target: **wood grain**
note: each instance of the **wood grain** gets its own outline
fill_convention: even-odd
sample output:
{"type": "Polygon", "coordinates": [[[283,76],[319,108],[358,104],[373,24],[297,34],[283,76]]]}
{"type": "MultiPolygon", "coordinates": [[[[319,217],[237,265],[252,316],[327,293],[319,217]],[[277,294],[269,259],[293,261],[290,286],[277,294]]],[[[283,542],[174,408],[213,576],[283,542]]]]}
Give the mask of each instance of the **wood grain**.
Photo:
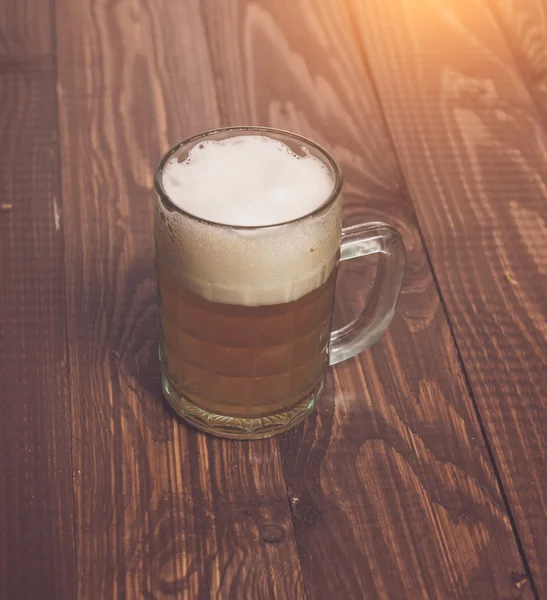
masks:
{"type": "Polygon", "coordinates": [[[109,2],[58,0],[57,9],[60,110],[62,134],[62,190],[68,201],[63,217],[66,236],[68,339],[70,350],[70,386],[73,396],[75,496],[79,599],[242,598],[305,598],[279,452],[275,442],[237,443],[210,438],[186,427],[172,414],[161,397],[158,365],[152,230],[153,201],[152,170],[163,152],[176,141],[220,123],[214,80],[197,1],[178,3],[161,0],[152,5],[144,0],[109,2]]]}
{"type": "Polygon", "coordinates": [[[547,3],[543,0],[486,0],[499,24],[513,53],[517,65],[529,91],[538,107],[544,126],[547,126],[547,3]]]}
{"type": "Polygon", "coordinates": [[[0,558],[0,598],[27,600],[38,598],[73,598],[75,589],[72,480],[70,449],[70,414],[67,380],[63,236],[56,219],[62,208],[58,185],[59,175],[54,61],[49,43],[51,24],[46,11],[30,33],[23,8],[41,13],[42,3],[6,1],[0,9],[0,132],[2,143],[0,154],[0,558]]]}
{"type": "Polygon", "coordinates": [[[486,6],[480,2],[423,1],[414,5],[400,0],[387,5],[375,0],[353,5],[385,111],[467,373],[540,597],[547,593],[547,549],[542,541],[547,533],[547,420],[546,416],[547,386],[547,283],[545,247],[547,240],[547,139],[537,109],[512,59],[511,51],[486,6]]]}
{"type": "Polygon", "coordinates": [[[49,3],[38,0],[4,0],[0,5],[0,59],[4,64],[16,62],[20,64],[24,64],[33,58],[42,57],[49,60],[50,66],[52,57],[52,42],[51,9],[49,3]]]}
{"type": "MultiPolygon", "coordinates": [[[[322,142],[341,162],[346,178],[346,223],[377,219],[388,220],[403,231],[409,250],[409,267],[399,311],[389,334],[369,352],[334,369],[330,394],[312,419],[279,439],[305,583],[309,598],[533,598],[485,447],[471,398],[468,394],[446,318],[436,288],[390,140],[354,34],[352,20],[340,3],[305,1],[254,2],[234,1],[219,3],[209,0],[202,3],[224,122],[264,123],[295,130],[322,142]]],[[[346,266],[338,291],[340,311],[346,319],[365,302],[362,265],[346,266]]]]}

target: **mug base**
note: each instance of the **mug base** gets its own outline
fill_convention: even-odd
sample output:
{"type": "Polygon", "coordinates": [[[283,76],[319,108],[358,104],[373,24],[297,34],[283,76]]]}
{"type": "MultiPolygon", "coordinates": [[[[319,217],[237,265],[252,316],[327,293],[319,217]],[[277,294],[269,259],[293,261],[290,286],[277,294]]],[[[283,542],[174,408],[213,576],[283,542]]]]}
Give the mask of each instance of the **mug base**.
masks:
{"type": "Polygon", "coordinates": [[[288,411],[266,416],[250,418],[234,417],[212,413],[204,409],[177,392],[175,387],[166,375],[162,372],[162,389],[164,397],[176,413],[194,427],[206,433],[219,437],[231,439],[248,440],[268,438],[296,427],[301,422],[313,411],[325,388],[326,375],[321,379],[309,396],[288,411]]]}

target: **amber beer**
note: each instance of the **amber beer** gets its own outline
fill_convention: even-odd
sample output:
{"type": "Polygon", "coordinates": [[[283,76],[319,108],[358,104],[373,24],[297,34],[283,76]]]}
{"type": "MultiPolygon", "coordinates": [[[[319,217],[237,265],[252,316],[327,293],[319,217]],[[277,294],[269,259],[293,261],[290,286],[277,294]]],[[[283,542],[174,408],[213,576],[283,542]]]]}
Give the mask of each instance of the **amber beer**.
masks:
{"type": "Polygon", "coordinates": [[[170,272],[159,270],[159,281],[162,308],[163,352],[168,374],[173,386],[190,401],[211,413],[236,417],[263,417],[289,411],[319,392],[326,374],[335,282],[334,270],[324,284],[297,300],[280,304],[249,306],[208,301],[182,286],[170,272]]]}
{"type": "MultiPolygon", "coordinates": [[[[404,257],[393,273],[386,271],[375,285],[370,303],[374,308],[340,331],[330,334],[337,266],[341,259],[377,252],[397,256],[398,238],[387,225],[372,224],[348,233],[347,241],[340,246],[341,230],[340,172],[332,159],[319,146],[299,136],[265,128],[234,128],[209,132],[178,145],[165,156],[156,173],[157,200],[155,234],[160,317],[160,351],[163,393],[178,414],[199,428],[221,436],[237,438],[265,437],[294,426],[312,410],[323,390],[328,366],[354,355],[378,338],[391,319],[400,287],[404,257]],[[384,242],[394,245],[385,253],[384,242]]],[[[379,272],[385,272],[381,255],[379,272]]]]}

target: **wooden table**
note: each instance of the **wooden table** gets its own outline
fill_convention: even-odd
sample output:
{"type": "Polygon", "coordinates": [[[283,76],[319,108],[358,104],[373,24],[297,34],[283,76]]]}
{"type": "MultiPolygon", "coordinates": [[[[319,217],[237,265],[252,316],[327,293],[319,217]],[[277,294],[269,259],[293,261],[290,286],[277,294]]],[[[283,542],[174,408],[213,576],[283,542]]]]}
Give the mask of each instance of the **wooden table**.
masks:
{"type": "MultiPolygon", "coordinates": [[[[413,599],[547,599],[547,2],[541,0],[53,0],[4,0],[0,6],[0,269],[0,599],[11,600],[210,599],[413,599]],[[186,427],[170,412],[160,395],[152,258],[152,168],[170,144],[202,130],[229,124],[266,124],[299,132],[324,144],[340,160],[346,177],[346,224],[383,219],[403,231],[408,249],[408,270],[397,316],[388,334],[370,350],[332,370],[329,393],[316,414],[291,433],[260,442],[240,443],[210,438],[186,427]]],[[[338,321],[361,309],[375,265],[364,261],[344,268],[338,287],[338,321]]]]}

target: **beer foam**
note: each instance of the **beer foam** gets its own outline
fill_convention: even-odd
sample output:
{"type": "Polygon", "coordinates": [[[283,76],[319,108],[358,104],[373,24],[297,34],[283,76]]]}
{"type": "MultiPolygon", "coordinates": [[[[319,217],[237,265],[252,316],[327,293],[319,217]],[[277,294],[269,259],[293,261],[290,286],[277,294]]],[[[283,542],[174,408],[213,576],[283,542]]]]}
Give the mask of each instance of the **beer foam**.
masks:
{"type": "Polygon", "coordinates": [[[190,153],[186,161],[171,160],[164,168],[162,183],[169,198],[185,212],[204,220],[194,219],[159,200],[157,204],[155,239],[159,269],[167,269],[185,287],[209,301],[250,306],[280,304],[296,300],[324,284],[337,264],[341,231],[341,203],[336,201],[315,214],[310,214],[325,203],[333,190],[333,181],[327,166],[303,148],[303,156],[299,156],[283,143],[264,136],[240,136],[221,141],[203,141],[190,153]],[[219,221],[224,225],[253,226],[257,229],[239,229],[218,225],[219,221]]]}
{"type": "Polygon", "coordinates": [[[322,161],[314,156],[303,146],[303,156],[298,155],[282,142],[265,136],[253,135],[233,137],[220,141],[206,140],[193,147],[184,161],[180,162],[175,158],[168,162],[164,168],[162,181],[165,191],[173,203],[183,210],[197,217],[221,224],[239,226],[265,226],[277,224],[300,218],[316,210],[328,199],[333,187],[333,182],[328,169],[322,161]]]}

